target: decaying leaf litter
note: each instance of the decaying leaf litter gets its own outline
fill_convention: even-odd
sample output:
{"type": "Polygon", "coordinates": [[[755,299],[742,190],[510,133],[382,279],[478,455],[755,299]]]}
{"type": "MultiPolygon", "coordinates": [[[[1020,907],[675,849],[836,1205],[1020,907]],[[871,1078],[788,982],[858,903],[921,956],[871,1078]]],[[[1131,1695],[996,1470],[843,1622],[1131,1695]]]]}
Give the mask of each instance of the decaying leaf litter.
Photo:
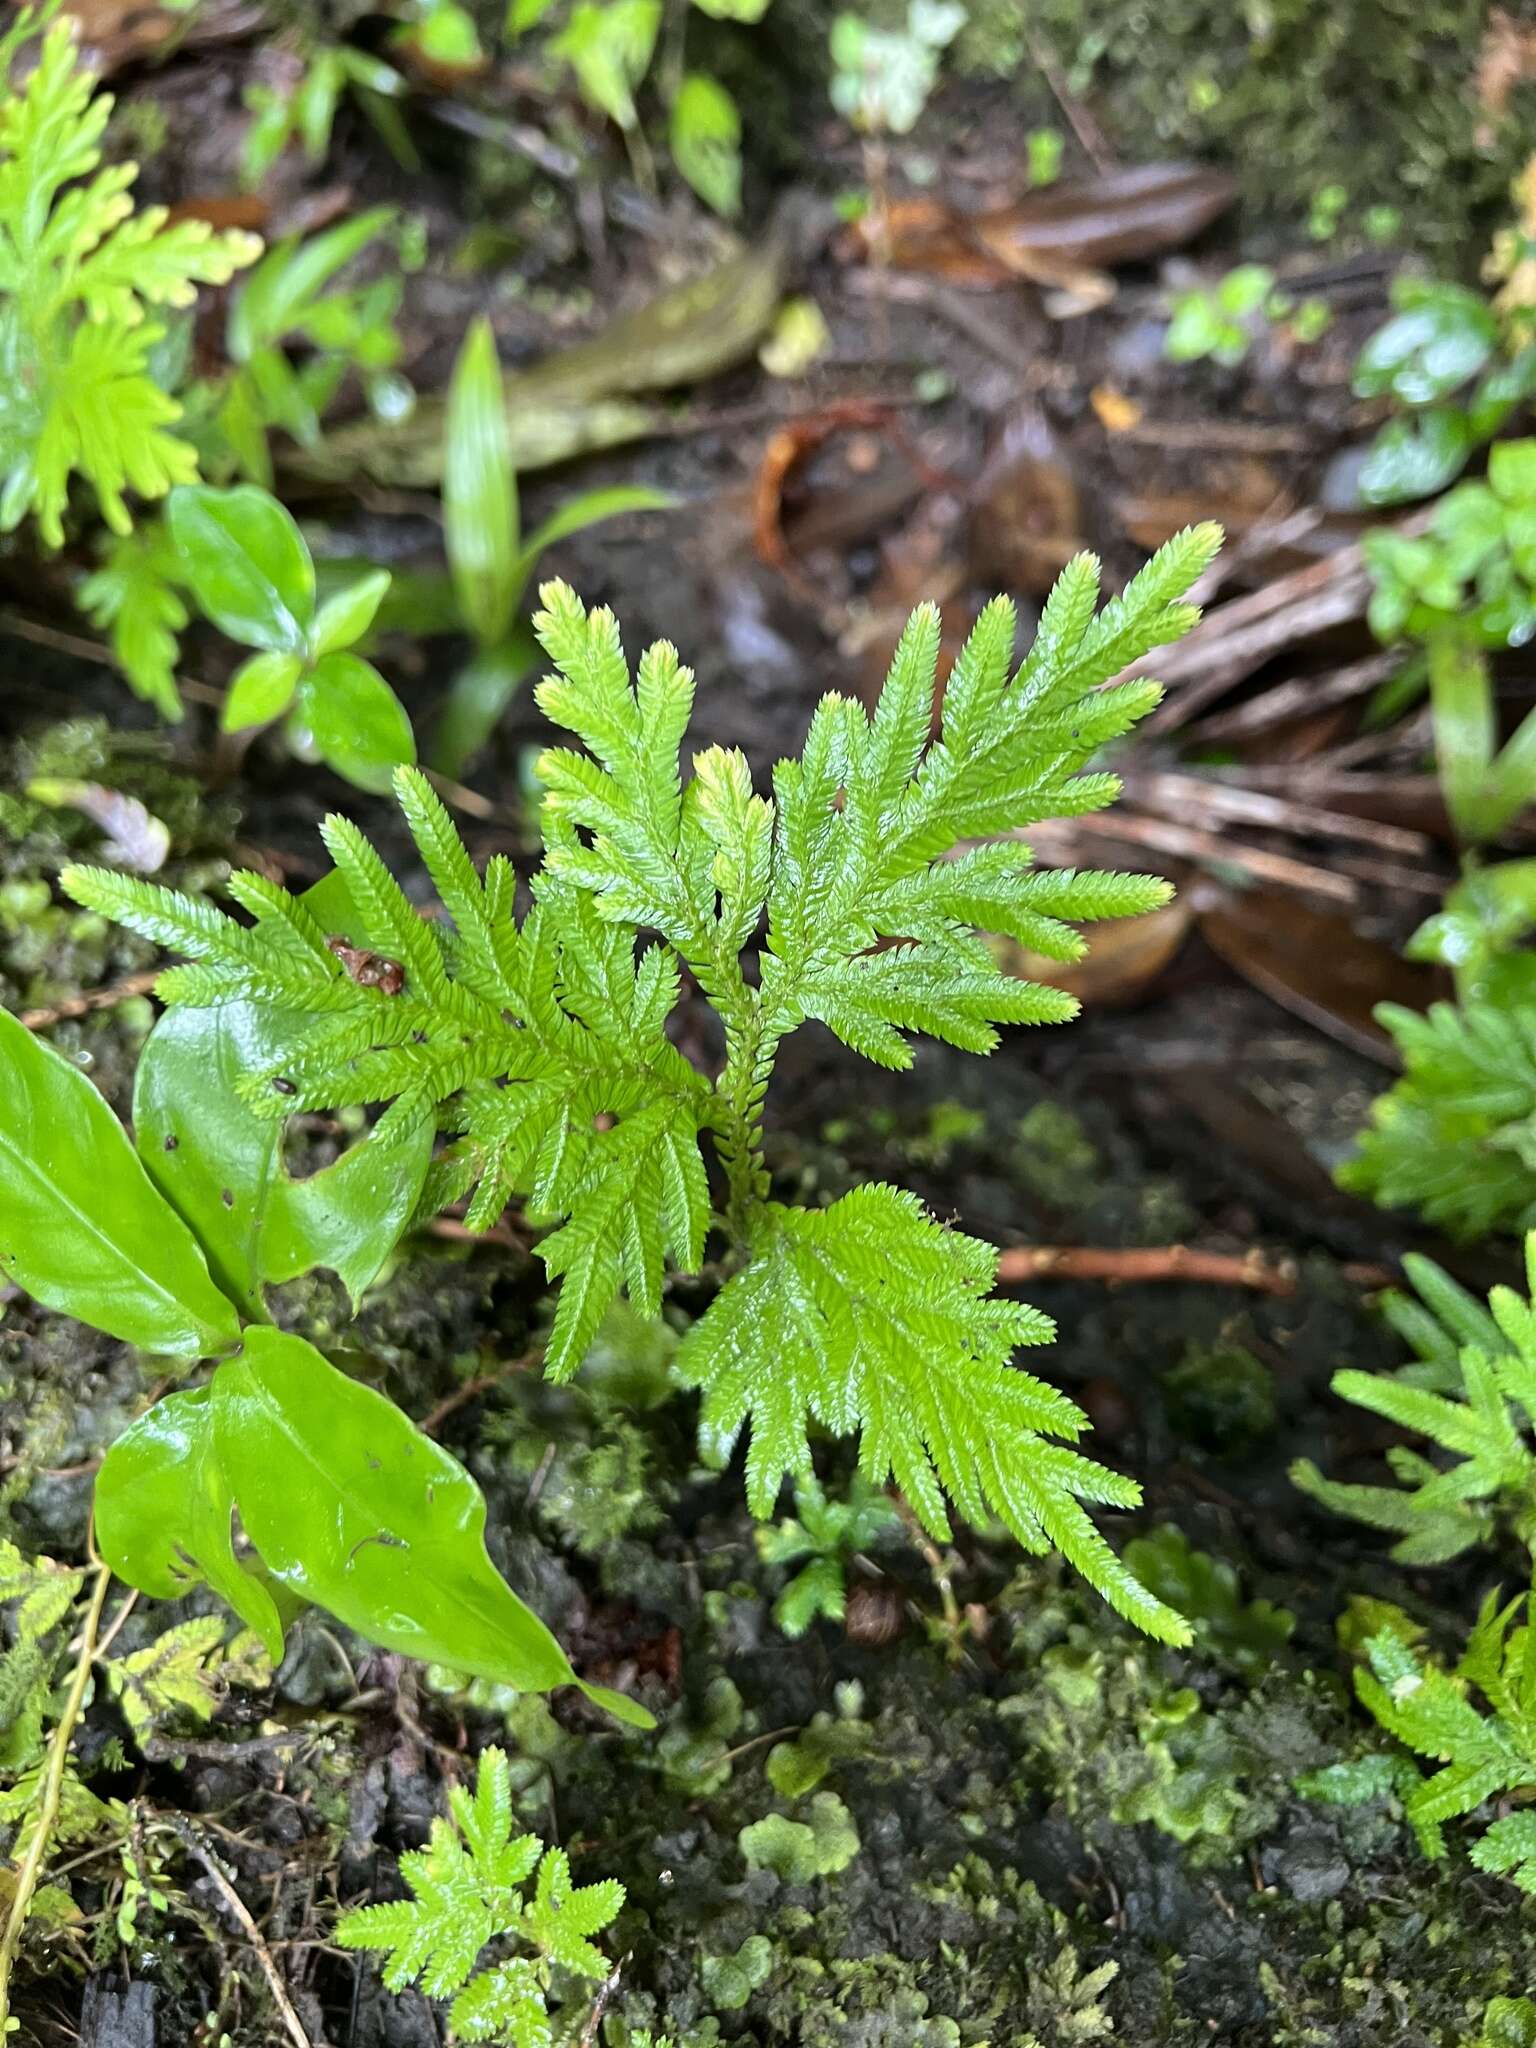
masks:
{"type": "MultiPolygon", "coordinates": [[[[1426,1007],[1444,971],[1398,954],[1456,872],[1425,714],[1368,715],[1392,668],[1369,629],[1362,527],[1422,513],[1354,514],[1343,479],[1381,411],[1350,388],[1356,350],[1384,318],[1401,247],[1318,253],[1287,210],[1236,209],[1231,164],[1157,164],[1043,65],[1039,119],[1068,128],[1072,184],[1025,187],[1014,114],[987,84],[956,80],[936,105],[937,186],[906,179],[885,233],[839,226],[826,187],[862,177],[858,149],[809,99],[766,157],[821,204],[750,190],[742,256],[685,201],[636,190],[617,161],[589,181],[556,139],[572,115],[519,80],[412,77],[406,120],[426,160],[399,197],[427,209],[432,258],[404,295],[405,362],[424,392],[442,389],[470,313],[492,306],[508,382],[529,511],[558,507],[574,457],[582,484],[664,489],[678,504],[561,544],[551,563],[622,617],[631,646],[672,634],[704,678],[694,732],[769,759],[793,745],[824,687],[874,693],[911,604],[939,599],[950,653],[994,587],[1037,601],[1078,546],[1097,547],[1117,581],[1188,520],[1217,516],[1230,533],[1195,633],[1149,663],[1169,695],[1123,758],[1124,803],[1030,836],[1050,863],[1155,868],[1180,884],[1169,910],[1109,932],[1072,976],[1088,1023],[1060,1039],[1014,1037],[985,1073],[931,1052],[905,1090],[878,1076],[853,1095],[835,1051],[798,1049],[772,1168],[831,1197],[864,1172],[917,1187],[937,1213],[990,1236],[1062,1330],[1047,1372],[1090,1412],[1101,1456],[1143,1478],[1147,1582],[1200,1617],[1193,1651],[1160,1651],[1125,1632],[1057,1571],[970,1532],[941,1548],[895,1524],[821,1535],[839,1583],[801,1635],[774,1620],[799,1562],[788,1508],[766,1543],[664,1394],[667,1339],[621,1333],[579,1390],[539,1383],[540,1287],[515,1209],[481,1247],[440,1229],[384,1276],[353,1331],[327,1282],[292,1283],[281,1316],[431,1424],[487,1490],[496,1563],[552,1626],[584,1680],[639,1695],[663,1721],[659,1738],[600,1732],[584,1709],[413,1666],[311,1616],[274,1680],[197,1597],[177,1609],[113,1594],[77,1750],[95,1800],[22,1960],[14,2011],[38,2040],[435,2041],[433,2009],[336,1947],[336,1906],[397,1893],[393,1870],[488,1741],[508,1748],[519,1822],[629,1888],[612,1973],[563,2010],[574,2040],[827,2041],[1477,2041],[1488,2000],[1532,1990],[1536,1961],[1518,1899],[1492,1877],[1421,1862],[1397,1808],[1319,1805],[1295,1784],[1369,1748],[1333,1623],[1363,1588],[1450,1627],[1488,1582],[1471,1562],[1427,1575],[1298,1504],[1287,1463],[1367,1471],[1390,1436],[1326,1395],[1332,1369],[1400,1362],[1368,1299],[1412,1245],[1481,1289],[1515,1270],[1498,1249],[1463,1250],[1336,1189],[1329,1175],[1392,1063],[1373,1003],[1426,1007]],[[1162,360],[1169,301],[1254,254],[1334,317],[1314,344],[1265,326],[1236,366],[1162,360]],[[758,366],[770,315],[789,289],[815,298],[831,336],[799,375],[758,366]],[[473,224],[490,267],[447,261],[473,224]]],[[[100,858],[102,826],[141,864],[200,888],[230,855],[300,886],[319,877],[312,823],[337,786],[270,747],[219,743],[196,702],[173,755],[85,652],[58,565],[8,559],[7,1005],[90,1068],[125,1113],[150,949],[67,909],[49,886],[66,858],[100,858]]],[[[150,1392],[134,1356],[13,1298],[4,1328],[10,1532],[23,1551],[85,1568],[94,1461],[150,1392]]],[[[165,30],[113,19],[86,26],[136,106],[172,109],[156,194],[227,220],[229,133],[183,116],[211,94],[235,122],[240,87],[281,57],[264,21],[210,10],[165,30]]],[[[413,426],[341,428],[317,457],[279,450],[319,553],[410,570],[435,565],[437,421],[425,400],[413,426]]],[[[270,238],[327,225],[404,181],[364,122],[344,117],[322,166],[285,150],[238,218],[270,238]]],[[[525,688],[492,743],[447,787],[475,853],[528,854],[519,760],[542,731],[525,688]]],[[[430,731],[448,637],[388,642],[390,680],[430,731]]],[[[324,1164],[345,1134],[312,1119],[294,1165],[324,1164]]],[[[348,790],[345,804],[396,852],[388,808],[348,790]]],[[[189,677],[219,687],[225,650],[192,642],[189,677]]],[[[684,1325],[708,1289],[678,1282],[669,1312],[684,1325]]],[[[1519,655],[1500,663],[1506,702],[1522,696],[1519,655]]]]}

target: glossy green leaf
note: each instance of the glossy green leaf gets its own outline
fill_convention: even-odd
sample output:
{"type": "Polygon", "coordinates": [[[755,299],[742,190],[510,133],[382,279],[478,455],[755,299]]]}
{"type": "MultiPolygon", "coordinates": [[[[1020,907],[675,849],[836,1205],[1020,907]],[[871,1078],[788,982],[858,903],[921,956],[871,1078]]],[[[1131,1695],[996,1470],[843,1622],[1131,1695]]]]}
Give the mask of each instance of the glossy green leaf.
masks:
{"type": "Polygon", "coordinates": [[[1358,488],[1363,505],[1381,507],[1416,501],[1442,489],[1464,470],[1474,442],[1467,416],[1452,407],[1437,407],[1417,417],[1391,420],[1376,437],[1361,468],[1358,488]]]}
{"type": "Polygon", "coordinates": [[[226,732],[242,731],[266,724],[283,714],[292,701],[303,666],[302,658],[296,654],[268,651],[252,655],[234,674],[221,711],[220,726],[226,732]]]}
{"type": "Polygon", "coordinates": [[[1408,405],[1427,405],[1448,396],[1485,367],[1499,338],[1495,318],[1484,295],[1454,284],[1408,278],[1399,280],[1392,295],[1398,312],[1366,342],[1357,361],[1353,389],[1362,397],[1391,396],[1408,405]]]}
{"type": "Polygon", "coordinates": [[[519,509],[503,387],[493,331],[483,317],[473,324],[457,358],[448,398],[443,477],[444,532],[449,564],[464,620],[483,647],[497,643],[504,637],[523,586],[519,568],[519,509]]]}
{"type": "Polygon", "coordinates": [[[529,627],[517,626],[502,645],[479,652],[454,678],[437,730],[432,752],[433,765],[441,772],[452,777],[460,777],[469,763],[489,739],[521,683],[538,668],[542,655],[529,627]]]}
{"type": "Polygon", "coordinates": [[[8,1014],[0,1011],[0,1268],[38,1301],[145,1350],[188,1359],[214,1354],[236,1341],[239,1331],[234,1309],[214,1284],[193,1234],[153,1187],[107,1102],[82,1072],[8,1014]]]}
{"type": "MultiPolygon", "coordinates": [[[[484,1545],[485,1501],[470,1474],[382,1395],[346,1377],[301,1338],[267,1329],[249,1331],[244,1358],[221,1367],[212,1384],[216,1442],[246,1530],[275,1579],[386,1648],[532,1692],[580,1683],[553,1634],[513,1593],[492,1565],[484,1545]]],[[[583,1690],[632,1726],[654,1725],[643,1709],[623,1696],[583,1685],[583,1690]]]]}
{"type": "Polygon", "coordinates": [[[207,1583],[260,1638],[274,1666],[282,1659],[283,1629],[274,1598],[264,1582],[240,1565],[232,1544],[233,1495],[217,1454],[209,1390],[202,1388],[171,1394],[156,1404],[111,1445],[98,1476],[94,1499],[96,1539],[104,1560],[123,1581],[158,1599],[178,1599],[200,1580],[207,1583]]]}
{"type": "Polygon", "coordinates": [[[1524,505],[1536,497],[1536,439],[1526,438],[1498,442],[1490,449],[1488,457],[1488,481],[1495,495],[1507,505],[1524,505]]]}
{"type": "Polygon", "coordinates": [[[134,1117],[139,1152],[150,1177],[198,1236],[218,1283],[251,1317],[266,1317],[262,1290],[322,1266],[337,1273],[355,1303],[389,1256],[412,1215],[430,1159],[433,1132],[428,1119],[356,1145],[332,1165],[302,1180],[290,1177],[283,1158],[284,1124],[255,1114],[238,1095],[240,1077],[272,1068],[301,1036],[308,1018],[237,1001],[215,1007],[175,1006],[160,1019],[144,1047],[135,1080],[134,1117]]]}
{"type": "Polygon", "coordinates": [[[408,714],[377,669],[354,654],[344,652],[327,655],[301,680],[296,714],[326,764],[357,787],[381,793],[389,790],[394,767],[415,763],[415,742],[408,714]]]}
{"type": "Polygon", "coordinates": [[[772,0],[694,0],[694,4],[703,12],[717,19],[730,20],[749,24],[759,22],[766,13],[772,0]]]}
{"type": "Polygon", "coordinates": [[[201,485],[182,485],[170,495],[167,517],[185,577],[205,615],[232,639],[253,647],[293,653],[304,652],[314,612],[314,569],[308,548],[293,518],[273,497],[256,486],[247,484],[221,490],[201,485]]]}
{"type": "Polygon", "coordinates": [[[662,17],[662,0],[577,0],[564,29],[549,45],[550,51],[570,64],[586,97],[625,130],[635,127],[638,120],[633,94],[650,65],[662,17]]]}
{"type": "Polygon", "coordinates": [[[379,569],[364,575],[335,593],[320,606],[311,635],[311,651],[316,660],[354,645],[372,626],[391,581],[390,571],[379,569]]]}

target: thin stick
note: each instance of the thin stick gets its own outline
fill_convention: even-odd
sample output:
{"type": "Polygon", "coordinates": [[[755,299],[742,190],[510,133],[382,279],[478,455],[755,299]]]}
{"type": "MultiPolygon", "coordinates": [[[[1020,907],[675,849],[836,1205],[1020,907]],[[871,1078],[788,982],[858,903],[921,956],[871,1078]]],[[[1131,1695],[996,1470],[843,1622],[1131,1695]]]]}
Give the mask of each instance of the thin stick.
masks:
{"type": "Polygon", "coordinates": [[[20,1012],[18,1021],[29,1030],[43,1029],[61,1021],[77,1018],[90,1013],[151,992],[162,970],[157,968],[140,972],[108,987],[78,993],[54,1004],[20,1012]]]}
{"type": "Polygon", "coordinates": [[[1361,893],[1349,877],[1167,819],[1120,814],[1100,817],[1089,814],[1070,821],[1045,820],[1028,829],[1027,841],[1041,850],[1076,847],[1083,837],[1105,837],[1145,846],[1172,856],[1242,870],[1281,886],[1353,904],[1361,893]]]}
{"type": "Polygon", "coordinates": [[[1237,1255],[1197,1251],[1183,1245],[1116,1249],[1073,1246],[1023,1246],[1002,1251],[997,1276],[999,1283],[1015,1284],[1039,1277],[1105,1281],[1115,1285],[1173,1281],[1242,1287],[1281,1298],[1296,1292],[1297,1274],[1291,1260],[1272,1262],[1256,1249],[1237,1255]]]}
{"type": "Polygon", "coordinates": [[[1200,775],[1166,771],[1143,775],[1133,771],[1125,777],[1125,794],[1131,802],[1160,814],[1187,818],[1203,809],[1218,819],[1225,818],[1302,837],[1340,839],[1374,846],[1390,853],[1421,857],[1432,849],[1429,835],[1415,830],[1320,807],[1292,797],[1279,797],[1232,783],[1217,782],[1200,775]]]}
{"type": "MultiPolygon", "coordinates": [[[[0,631],[96,665],[121,673],[120,667],[110,649],[103,643],[47,625],[8,609],[0,612],[0,631]]],[[[183,695],[195,701],[219,706],[224,700],[224,691],[202,680],[178,674],[177,686],[183,695]]]]}
{"type": "Polygon", "coordinates": [[[81,1644],[60,1718],[50,1744],[34,1831],[16,1879],[15,1890],[0,1947],[0,2036],[7,2032],[11,1973],[60,1806],[69,1748],[79,1719],[90,1674],[100,1620],[112,1575],[106,1565],[100,1565],[85,1621],[81,1644]]]}
{"type": "Polygon", "coordinates": [[[451,1415],[474,1399],[495,1387],[508,1377],[531,1369],[543,1357],[543,1346],[537,1346],[491,1372],[474,1376],[441,1400],[417,1425],[424,1434],[432,1436],[451,1415]]]}
{"type": "Polygon", "coordinates": [[[166,1818],[186,1847],[204,1866],[229,1911],[250,1944],[294,2048],[316,2048],[294,2008],[280,1973],[264,1938],[213,1849],[183,1816],[169,1813],[166,1818]]]}
{"type": "Polygon", "coordinates": [[[128,1594],[109,1626],[96,1645],[93,1654],[93,1660],[100,1662],[105,1660],[108,1651],[137,1604],[139,1597],[139,1589],[133,1589],[128,1594]]]}

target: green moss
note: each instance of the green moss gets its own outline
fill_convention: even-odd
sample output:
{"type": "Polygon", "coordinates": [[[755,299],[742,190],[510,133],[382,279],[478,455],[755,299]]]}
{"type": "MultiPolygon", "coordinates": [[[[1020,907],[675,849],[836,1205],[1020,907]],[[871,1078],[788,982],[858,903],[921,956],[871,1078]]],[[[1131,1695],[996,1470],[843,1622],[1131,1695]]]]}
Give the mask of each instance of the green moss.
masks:
{"type": "Polygon", "coordinates": [[[1101,1158],[1078,1117],[1062,1104],[1043,1100],[1018,1121],[1012,1155],[1015,1170],[1022,1184],[1049,1206],[1070,1213],[1087,1207],[1096,1197],[1104,1172],[1101,1158]]]}
{"type": "Polygon", "coordinates": [[[1374,204],[1400,209],[1408,238],[1457,269],[1470,266],[1507,201],[1507,188],[1529,145],[1533,89],[1520,87],[1493,147],[1484,150],[1476,136],[1479,112],[1471,82],[1489,10],[1484,0],[1378,0],[1371,6],[1338,6],[1331,0],[1170,0],[1151,17],[1143,0],[1038,0],[1028,11],[1028,35],[1016,0],[972,0],[969,22],[953,50],[957,69],[1015,81],[1023,120],[1055,115],[1030,51],[1044,47],[1061,68],[1070,92],[1088,103],[1126,161],[1193,153],[1223,160],[1235,171],[1248,204],[1271,221],[1305,221],[1319,189],[1338,184],[1348,193],[1345,230],[1374,204]]]}
{"type": "Polygon", "coordinates": [[[1248,1349],[1233,1343],[1213,1346],[1191,1345],[1163,1378],[1162,1391],[1169,1424],[1178,1436],[1201,1449],[1234,1459],[1244,1456],[1273,1431],[1276,1422],[1277,1404],[1272,1374],[1248,1349]]]}

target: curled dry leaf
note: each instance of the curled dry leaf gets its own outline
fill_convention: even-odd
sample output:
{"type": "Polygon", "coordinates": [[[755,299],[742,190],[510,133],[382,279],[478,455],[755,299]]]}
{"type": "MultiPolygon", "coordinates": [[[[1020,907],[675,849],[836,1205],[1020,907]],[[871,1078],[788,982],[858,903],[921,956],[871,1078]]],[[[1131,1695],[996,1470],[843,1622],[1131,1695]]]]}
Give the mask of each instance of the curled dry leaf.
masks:
{"type": "Polygon", "coordinates": [[[1053,961],[1002,940],[991,949],[1000,966],[1024,980],[1047,983],[1076,997],[1086,1007],[1122,1007],[1141,1000],[1179,953],[1195,916],[1186,898],[1179,898],[1144,916],[1103,925],[1093,933],[1085,957],[1071,964],[1053,961]]]}
{"type": "Polygon", "coordinates": [[[1402,959],[1394,949],[1361,933],[1350,917],[1271,890],[1227,895],[1201,912],[1198,926],[1208,945],[1227,965],[1285,1009],[1367,1057],[1395,1065],[1391,1042],[1372,1014],[1377,1003],[1392,1002],[1421,1011],[1448,992],[1443,975],[1402,959]]]}
{"type": "Polygon", "coordinates": [[[1126,263],[1148,262],[1191,241],[1233,204],[1236,186],[1226,175],[1200,166],[1174,163],[1147,165],[1059,183],[1004,205],[969,215],[936,199],[914,200],[889,208],[878,224],[857,223],[849,239],[860,260],[872,255],[877,235],[890,265],[977,288],[996,287],[1023,277],[1042,284],[1081,289],[1095,282],[1093,275],[1126,263]]]}

